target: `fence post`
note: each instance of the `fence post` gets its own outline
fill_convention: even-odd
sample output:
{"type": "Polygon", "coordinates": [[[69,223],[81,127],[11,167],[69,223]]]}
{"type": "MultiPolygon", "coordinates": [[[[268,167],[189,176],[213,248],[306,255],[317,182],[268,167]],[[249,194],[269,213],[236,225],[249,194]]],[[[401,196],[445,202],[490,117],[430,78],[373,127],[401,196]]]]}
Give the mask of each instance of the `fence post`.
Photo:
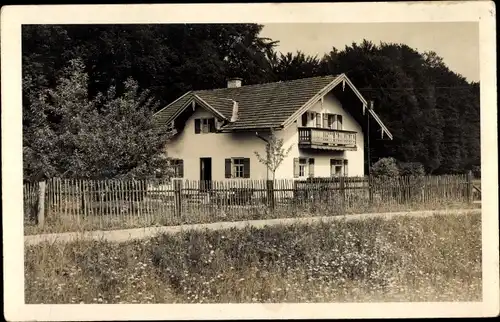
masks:
{"type": "Polygon", "coordinates": [[[346,194],[345,183],[344,176],[341,176],[340,179],[340,188],[342,197],[341,204],[341,208],[343,215],[345,212],[345,206],[346,194]]]}
{"type": "Polygon", "coordinates": [[[43,227],[45,218],[45,197],[46,183],[45,181],[41,181],[40,183],[39,181],[38,198],[38,208],[37,219],[37,223],[39,227],[43,227]]]}
{"type": "Polygon", "coordinates": [[[472,188],[473,190],[472,181],[472,171],[468,170],[470,171],[467,174],[467,202],[470,203],[472,202],[472,195],[473,193],[472,188]]]}
{"type": "Polygon", "coordinates": [[[271,210],[273,210],[275,205],[274,200],[274,180],[267,180],[267,189],[268,205],[271,210]]]}
{"type": "Polygon", "coordinates": [[[370,207],[373,203],[373,180],[371,175],[369,175],[368,178],[368,187],[369,197],[369,201],[370,207]]]}
{"type": "Polygon", "coordinates": [[[175,207],[175,211],[176,215],[180,218],[182,211],[182,179],[173,179],[174,187],[175,207]]]}

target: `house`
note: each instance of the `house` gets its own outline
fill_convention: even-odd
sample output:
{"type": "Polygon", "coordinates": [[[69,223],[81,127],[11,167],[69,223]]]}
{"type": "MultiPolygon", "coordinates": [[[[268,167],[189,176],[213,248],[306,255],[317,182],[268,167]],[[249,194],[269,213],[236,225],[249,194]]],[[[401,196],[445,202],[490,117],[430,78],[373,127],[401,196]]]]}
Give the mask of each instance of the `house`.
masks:
{"type": "Polygon", "coordinates": [[[186,93],[154,115],[156,125],[169,127],[175,134],[167,147],[167,152],[177,165],[176,176],[191,180],[222,180],[231,178],[270,179],[271,175],[265,165],[258,162],[255,151],[265,156],[266,138],[271,128],[276,130],[276,135],[284,140],[284,148],[292,147],[288,156],[276,171],[275,178],[296,178],[364,175],[364,141],[368,120],[375,125],[382,135],[392,139],[390,132],[345,74],[308,78],[280,82],[242,86],[242,79],[229,79],[226,88],[192,91],[186,93]]]}

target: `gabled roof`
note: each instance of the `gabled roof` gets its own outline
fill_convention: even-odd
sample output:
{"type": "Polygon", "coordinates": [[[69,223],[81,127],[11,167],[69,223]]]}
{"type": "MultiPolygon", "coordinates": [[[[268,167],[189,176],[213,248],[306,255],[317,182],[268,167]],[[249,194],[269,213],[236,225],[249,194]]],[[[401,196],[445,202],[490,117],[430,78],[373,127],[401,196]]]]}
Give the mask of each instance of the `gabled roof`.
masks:
{"type": "MultiPolygon", "coordinates": [[[[238,118],[235,122],[224,125],[222,131],[228,131],[269,128],[278,128],[288,125],[306,109],[340,83],[350,86],[363,104],[363,109],[366,109],[367,102],[347,78],[344,74],[299,79],[289,81],[242,86],[235,88],[224,88],[209,90],[190,91],[185,94],[155,114],[155,122],[165,124],[173,120],[194,100],[213,112],[228,123],[231,118],[234,100],[238,103],[238,118]]],[[[383,124],[378,117],[373,117],[391,139],[391,134],[383,124]]],[[[370,114],[374,114],[373,110],[369,110],[370,114]]]]}

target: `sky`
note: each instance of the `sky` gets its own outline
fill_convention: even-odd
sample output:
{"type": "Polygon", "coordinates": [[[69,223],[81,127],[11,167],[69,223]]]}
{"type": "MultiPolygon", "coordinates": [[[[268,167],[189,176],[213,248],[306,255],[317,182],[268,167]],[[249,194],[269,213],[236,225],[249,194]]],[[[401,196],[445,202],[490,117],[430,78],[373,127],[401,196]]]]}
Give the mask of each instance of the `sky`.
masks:
{"type": "Polygon", "coordinates": [[[266,24],[259,36],[281,41],[276,50],[285,53],[300,50],[306,54],[316,55],[320,58],[334,47],[340,50],[353,43],[360,43],[364,38],[376,44],[381,42],[396,43],[404,43],[420,52],[429,51],[434,51],[443,59],[445,64],[453,71],[463,76],[469,81],[479,81],[479,26],[477,22],[436,22],[432,23],[427,22],[423,23],[321,23],[313,24],[309,23],[299,24],[266,24]]]}

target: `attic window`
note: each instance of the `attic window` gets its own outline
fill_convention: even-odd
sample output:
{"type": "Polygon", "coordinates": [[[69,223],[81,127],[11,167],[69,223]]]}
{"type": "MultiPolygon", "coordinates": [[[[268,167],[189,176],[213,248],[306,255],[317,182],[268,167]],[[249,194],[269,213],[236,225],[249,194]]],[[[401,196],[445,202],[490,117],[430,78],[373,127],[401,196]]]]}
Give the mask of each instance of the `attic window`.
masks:
{"type": "Polygon", "coordinates": [[[198,118],[200,119],[195,119],[195,134],[206,133],[216,133],[215,118],[198,118]]]}
{"type": "Polygon", "coordinates": [[[342,130],[342,115],[332,114],[328,114],[328,126],[330,129],[341,130],[342,130]]]}

